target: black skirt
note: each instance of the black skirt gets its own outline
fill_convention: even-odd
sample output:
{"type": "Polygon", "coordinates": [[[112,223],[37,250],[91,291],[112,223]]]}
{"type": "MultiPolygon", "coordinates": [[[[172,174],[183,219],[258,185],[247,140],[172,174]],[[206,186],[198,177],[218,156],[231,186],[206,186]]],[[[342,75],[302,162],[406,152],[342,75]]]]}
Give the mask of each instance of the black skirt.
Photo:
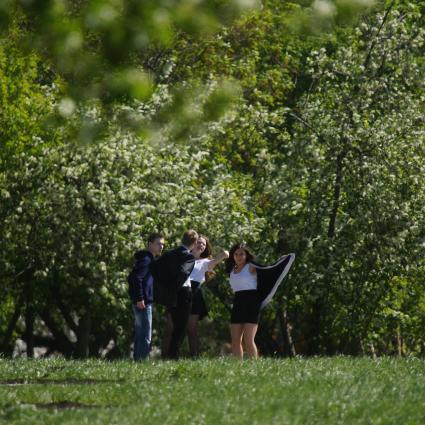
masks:
{"type": "Polygon", "coordinates": [[[192,306],[191,315],[199,315],[199,320],[201,320],[208,315],[208,310],[200,283],[195,281],[191,281],[192,295],[192,306]]]}
{"type": "Polygon", "coordinates": [[[236,324],[249,323],[258,324],[259,320],[260,310],[260,302],[257,290],[245,290],[243,291],[237,291],[234,295],[233,306],[231,314],[231,323],[236,324]]]}

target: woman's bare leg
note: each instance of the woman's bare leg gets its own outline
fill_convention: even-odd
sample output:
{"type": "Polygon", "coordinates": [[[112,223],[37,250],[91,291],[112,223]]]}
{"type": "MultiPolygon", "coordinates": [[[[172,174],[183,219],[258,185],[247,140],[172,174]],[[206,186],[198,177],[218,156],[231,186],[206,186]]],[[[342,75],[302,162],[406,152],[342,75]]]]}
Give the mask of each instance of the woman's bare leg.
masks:
{"type": "Polygon", "coordinates": [[[258,328],[258,324],[246,323],[244,324],[243,325],[243,344],[248,357],[255,359],[259,358],[258,357],[258,351],[255,342],[255,336],[258,328]]]}
{"type": "Polygon", "coordinates": [[[232,352],[233,356],[234,356],[242,360],[243,358],[242,338],[243,334],[243,324],[231,324],[231,338],[232,352]]]}

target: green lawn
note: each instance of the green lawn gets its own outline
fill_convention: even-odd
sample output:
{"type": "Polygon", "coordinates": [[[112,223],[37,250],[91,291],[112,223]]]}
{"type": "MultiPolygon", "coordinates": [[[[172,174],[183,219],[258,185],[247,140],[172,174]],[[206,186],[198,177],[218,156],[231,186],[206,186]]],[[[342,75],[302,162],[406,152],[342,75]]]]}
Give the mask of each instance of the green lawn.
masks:
{"type": "Polygon", "coordinates": [[[339,357],[327,358],[247,361],[243,362],[226,359],[168,362],[155,361],[139,364],[128,361],[110,362],[92,360],[83,362],[59,360],[0,360],[0,422],[18,424],[158,424],[162,425],[173,424],[280,424],[392,424],[396,425],[425,424],[425,362],[418,359],[403,359],[385,358],[377,360],[339,357]]]}

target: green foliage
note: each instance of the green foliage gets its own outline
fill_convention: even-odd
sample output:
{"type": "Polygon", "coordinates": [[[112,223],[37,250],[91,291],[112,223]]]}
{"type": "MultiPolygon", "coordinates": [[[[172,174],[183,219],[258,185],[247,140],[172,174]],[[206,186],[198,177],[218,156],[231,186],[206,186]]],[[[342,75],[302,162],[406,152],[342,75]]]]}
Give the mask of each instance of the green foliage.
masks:
{"type": "MultiPolygon", "coordinates": [[[[422,4],[378,3],[373,11],[345,19],[356,3],[305,2],[287,3],[269,1],[235,19],[235,10],[245,2],[150,2],[71,1],[43,2],[9,2],[10,9],[0,5],[0,17],[8,36],[0,42],[0,122],[2,130],[0,158],[0,284],[3,288],[0,303],[0,351],[10,354],[15,340],[34,325],[35,343],[72,356],[96,355],[112,341],[116,345],[110,356],[125,356],[130,345],[131,319],[125,281],[134,250],[142,247],[144,235],[156,229],[166,232],[168,247],[175,244],[184,228],[193,227],[207,234],[217,248],[227,248],[237,240],[246,240],[264,263],[292,250],[298,254],[294,269],[271,305],[263,313],[258,338],[261,352],[276,355],[331,353],[424,353],[423,251],[425,195],[422,182],[424,171],[424,33],[422,4]],[[317,24],[313,31],[301,30],[305,22],[317,24]],[[333,12],[319,19],[320,10],[333,12]]],[[[204,328],[211,334],[202,342],[214,356],[228,337],[227,321],[230,296],[227,279],[220,270],[208,285],[212,319],[204,328]]],[[[157,310],[155,344],[161,335],[157,310]]]]}
{"type": "MultiPolygon", "coordinates": [[[[3,197],[2,207],[9,212],[2,224],[2,237],[6,248],[2,252],[2,268],[6,276],[12,276],[21,268],[30,267],[32,279],[37,291],[33,300],[42,316],[48,306],[55,305],[62,316],[57,316],[59,329],[65,324],[78,333],[78,324],[72,317],[80,318],[90,313],[94,335],[100,339],[101,331],[95,331],[96,327],[106,327],[110,330],[104,338],[125,333],[128,337],[128,305],[126,285],[129,261],[136,249],[143,246],[143,236],[157,229],[165,233],[169,245],[175,244],[185,228],[192,226],[200,229],[208,227],[212,240],[227,234],[226,244],[236,237],[252,234],[251,227],[257,228],[256,219],[243,211],[244,202],[226,174],[221,173],[211,177],[204,177],[200,162],[207,153],[192,146],[183,147],[170,145],[158,150],[128,134],[117,133],[110,136],[110,140],[98,145],[78,148],[70,144],[40,149],[36,154],[21,154],[15,168],[6,172],[4,176],[8,193],[14,193],[13,197],[3,197]],[[198,182],[204,180],[202,187],[198,182]]],[[[108,339],[98,341],[93,345],[94,355],[102,344],[108,345],[108,339]]],[[[21,291],[26,291],[26,284],[22,283],[21,291]]]]}
{"type": "Polygon", "coordinates": [[[196,36],[213,32],[223,23],[230,22],[246,7],[256,7],[256,2],[223,1],[148,1],[140,2],[136,0],[113,1],[107,0],[85,1],[72,0],[46,1],[33,0],[24,2],[12,1],[2,9],[2,23],[24,22],[28,29],[25,45],[30,48],[36,48],[65,77],[70,96],[76,101],[95,98],[108,102],[127,94],[138,99],[147,99],[150,93],[151,82],[145,70],[133,59],[141,55],[153,45],[168,46],[172,40],[175,32],[181,31],[196,36]]]}
{"type": "MultiPolygon", "coordinates": [[[[237,78],[242,91],[241,99],[222,120],[210,126],[205,141],[209,150],[219,162],[231,169],[236,180],[244,181],[250,188],[254,213],[266,219],[261,240],[254,243],[262,258],[271,260],[283,252],[295,251],[299,257],[285,293],[281,291],[274,309],[263,314],[263,329],[283,338],[282,311],[288,308],[298,351],[310,353],[367,352],[368,342],[376,332],[392,341],[395,332],[381,327],[385,320],[380,318],[383,302],[391,291],[391,283],[405,275],[406,268],[418,270],[418,260],[422,254],[424,192],[421,183],[424,156],[423,93],[424,70],[420,52],[423,47],[422,15],[415,7],[400,5],[397,11],[392,4],[376,15],[365,16],[358,27],[340,28],[331,36],[294,36],[282,22],[292,13],[273,4],[240,20],[213,39],[196,43],[183,38],[178,45],[175,70],[169,79],[201,78],[207,80],[215,75],[237,78]],[[272,75],[271,84],[264,84],[264,76],[272,75]]],[[[418,353],[422,351],[416,341],[411,340],[411,349],[418,353]]],[[[385,350],[395,352],[390,342],[385,350]]]]}
{"type": "Polygon", "coordinates": [[[54,108],[55,96],[58,90],[54,86],[53,81],[49,81],[49,71],[43,64],[39,56],[35,54],[26,54],[19,50],[18,45],[21,38],[19,31],[15,30],[8,39],[2,39],[0,43],[0,123],[2,130],[0,158],[0,169],[3,169],[14,154],[23,152],[32,149],[34,139],[39,138],[49,141],[51,132],[47,126],[47,118],[52,115],[54,108]]]}
{"type": "Polygon", "coordinates": [[[424,70],[417,58],[425,42],[419,14],[403,15],[389,8],[386,12],[368,20],[354,31],[346,46],[341,45],[335,52],[328,54],[324,48],[312,52],[310,64],[314,86],[300,101],[297,113],[290,113],[299,123],[293,127],[293,136],[283,156],[284,166],[270,188],[274,187],[270,193],[276,201],[276,223],[282,222],[283,215],[289,216],[284,227],[290,227],[289,237],[301,256],[296,275],[296,292],[304,297],[304,307],[314,322],[313,330],[326,352],[352,350],[357,353],[374,326],[374,318],[395,279],[404,275],[408,268],[417,270],[423,250],[421,242],[424,229],[422,209],[425,194],[421,182],[424,153],[423,92],[424,70]],[[282,192],[281,187],[287,181],[295,183],[289,190],[282,192]]]}

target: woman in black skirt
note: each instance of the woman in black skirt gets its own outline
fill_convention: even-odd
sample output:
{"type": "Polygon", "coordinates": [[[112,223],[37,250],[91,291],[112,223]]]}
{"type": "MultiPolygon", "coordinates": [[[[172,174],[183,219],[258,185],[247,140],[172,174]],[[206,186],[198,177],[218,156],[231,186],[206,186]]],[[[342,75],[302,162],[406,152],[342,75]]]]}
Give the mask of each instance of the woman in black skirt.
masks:
{"type": "Polygon", "coordinates": [[[227,251],[223,251],[218,257],[212,259],[212,250],[211,245],[208,239],[205,235],[199,235],[197,243],[193,249],[192,252],[196,259],[194,268],[190,276],[192,292],[192,309],[188,324],[188,339],[191,356],[196,357],[199,353],[198,322],[207,316],[208,312],[201,285],[208,279],[208,273],[212,271],[222,260],[228,258],[229,254],[227,251]]]}
{"type": "Polygon", "coordinates": [[[229,258],[226,263],[226,270],[230,276],[230,284],[234,293],[233,306],[231,316],[231,338],[232,354],[239,359],[243,359],[244,347],[248,357],[256,359],[258,355],[257,348],[254,340],[258,325],[260,309],[260,304],[257,294],[257,275],[255,267],[249,263],[254,260],[254,256],[245,244],[240,243],[233,246],[230,251],[229,258]]]}
{"type": "Polygon", "coordinates": [[[233,306],[231,316],[231,327],[232,355],[243,360],[244,348],[248,357],[256,359],[259,355],[255,342],[255,337],[258,327],[260,312],[271,300],[278,287],[288,272],[295,258],[295,254],[289,254],[282,257],[272,265],[264,266],[254,263],[254,256],[248,247],[241,242],[232,247],[226,265],[226,270],[230,277],[230,284],[234,293],[233,306]]]}
{"type": "MultiPolygon", "coordinates": [[[[223,251],[220,255],[215,258],[212,257],[212,248],[208,238],[204,235],[199,235],[198,241],[192,251],[192,253],[196,259],[194,268],[190,276],[192,293],[192,307],[188,322],[187,331],[190,353],[193,358],[199,355],[199,347],[198,322],[208,315],[208,311],[201,286],[208,278],[208,274],[223,260],[229,257],[228,251],[223,251]]],[[[167,320],[164,337],[162,344],[162,353],[167,353],[169,342],[173,327],[171,316],[167,314],[167,320]]]]}

